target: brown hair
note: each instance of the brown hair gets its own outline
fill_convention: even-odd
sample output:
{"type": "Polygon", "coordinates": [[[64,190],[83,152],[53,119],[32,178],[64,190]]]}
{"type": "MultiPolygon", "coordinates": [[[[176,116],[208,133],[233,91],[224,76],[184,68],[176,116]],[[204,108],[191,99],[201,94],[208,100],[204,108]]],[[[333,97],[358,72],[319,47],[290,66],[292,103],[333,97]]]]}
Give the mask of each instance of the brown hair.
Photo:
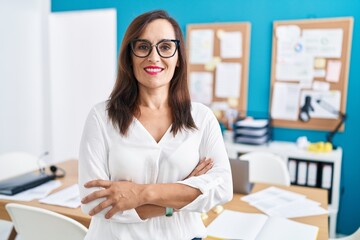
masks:
{"type": "Polygon", "coordinates": [[[187,65],[185,47],[184,41],[181,30],[177,22],[172,18],[164,10],[157,10],[142,14],[133,20],[127,29],[121,45],[118,62],[118,66],[117,79],[107,104],[108,116],[115,127],[119,129],[121,134],[126,135],[134,116],[140,114],[138,97],[139,99],[139,94],[138,83],[134,75],[132,67],[132,53],[130,47],[130,41],[140,36],[150,22],[159,19],[164,19],[170,22],[174,29],[175,33],[176,39],[180,40],[178,51],[178,65],[175,70],[173,77],[170,83],[169,94],[169,103],[171,110],[173,124],[171,130],[175,136],[178,131],[184,129],[197,129],[191,114],[191,103],[187,80],[187,65]]]}

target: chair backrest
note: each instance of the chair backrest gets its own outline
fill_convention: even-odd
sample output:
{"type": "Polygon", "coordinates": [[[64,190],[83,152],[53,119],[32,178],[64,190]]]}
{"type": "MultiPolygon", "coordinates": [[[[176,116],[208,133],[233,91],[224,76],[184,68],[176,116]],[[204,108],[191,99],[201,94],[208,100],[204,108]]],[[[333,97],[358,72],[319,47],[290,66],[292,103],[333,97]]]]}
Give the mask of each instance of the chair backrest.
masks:
{"type": "Polygon", "coordinates": [[[5,206],[10,216],[15,228],[17,232],[23,240],[62,240],[66,239],[77,240],[83,240],[87,232],[87,228],[78,222],[70,218],[60,214],[47,210],[35,207],[28,206],[14,203],[10,203],[5,206]]]}
{"type": "Polygon", "coordinates": [[[38,169],[38,157],[34,155],[28,153],[18,152],[12,152],[10,153],[0,154],[0,180],[2,180],[26,173],[38,169]]]}
{"type": "Polygon", "coordinates": [[[274,184],[289,186],[290,184],[290,175],[285,163],[281,157],[275,154],[268,152],[250,152],[240,156],[240,159],[249,161],[250,170],[249,173],[249,178],[251,182],[258,182],[274,184]]]}

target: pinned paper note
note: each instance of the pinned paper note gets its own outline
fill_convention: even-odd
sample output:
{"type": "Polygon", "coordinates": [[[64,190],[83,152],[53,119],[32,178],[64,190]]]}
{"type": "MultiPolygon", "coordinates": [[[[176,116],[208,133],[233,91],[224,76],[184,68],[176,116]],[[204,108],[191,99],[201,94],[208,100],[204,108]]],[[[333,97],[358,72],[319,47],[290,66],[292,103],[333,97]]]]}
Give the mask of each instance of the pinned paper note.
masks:
{"type": "Polygon", "coordinates": [[[224,32],[222,33],[222,37],[220,39],[220,56],[223,58],[241,58],[242,54],[242,35],[240,31],[236,31],[238,32],[224,32]]]}
{"type": "Polygon", "coordinates": [[[325,69],[314,69],[313,74],[314,78],[325,78],[326,74],[326,73],[325,69]]]}
{"type": "Polygon", "coordinates": [[[288,25],[286,26],[280,26],[276,28],[276,37],[277,37],[279,41],[290,42],[299,38],[301,30],[299,26],[295,25],[288,25]]]}
{"type": "Polygon", "coordinates": [[[300,103],[302,107],[305,103],[305,99],[306,97],[310,97],[310,103],[313,109],[314,110],[309,112],[311,118],[337,119],[338,117],[338,111],[340,110],[341,92],[339,91],[317,91],[305,90],[301,92],[300,103]]]}
{"type": "Polygon", "coordinates": [[[230,108],[237,108],[238,106],[238,99],[236,98],[228,98],[228,101],[227,101],[229,105],[230,108]]]}
{"type": "Polygon", "coordinates": [[[213,57],[214,35],[214,31],[209,29],[205,29],[203,30],[193,30],[190,35],[190,63],[193,64],[205,64],[211,61],[213,57]]]}
{"type": "Polygon", "coordinates": [[[327,66],[327,68],[326,81],[333,82],[338,82],[340,77],[341,67],[341,61],[337,60],[329,60],[327,66]]]}
{"type": "Polygon", "coordinates": [[[313,90],[318,91],[329,91],[330,89],[330,83],[321,81],[314,81],[313,84],[313,90]]]}
{"type": "Polygon", "coordinates": [[[216,80],[215,95],[218,97],[225,98],[232,97],[237,98],[240,96],[241,76],[241,64],[239,63],[218,63],[216,69],[216,80]]]}
{"type": "Polygon", "coordinates": [[[275,69],[276,69],[275,78],[279,81],[294,81],[307,80],[311,81],[313,77],[313,57],[310,55],[304,54],[300,54],[298,55],[293,55],[293,59],[290,61],[284,61],[287,59],[285,58],[284,57],[282,62],[277,62],[275,69]]]}
{"type": "Polygon", "coordinates": [[[212,101],[213,85],[213,74],[210,72],[191,72],[190,77],[190,92],[192,101],[201,102],[201,103],[209,105],[212,101]]]}
{"type": "Polygon", "coordinates": [[[216,67],[217,64],[221,62],[221,58],[219,57],[213,57],[211,60],[206,63],[204,67],[206,71],[214,71],[216,67]]]}
{"type": "Polygon", "coordinates": [[[318,69],[322,69],[325,68],[326,64],[326,59],[322,58],[315,58],[314,63],[314,67],[318,69]]]}
{"type": "Polygon", "coordinates": [[[218,31],[217,29],[216,36],[219,37],[217,38],[221,40],[223,38],[225,31],[221,29],[219,29],[218,31]]]}
{"type": "Polygon", "coordinates": [[[276,119],[297,120],[298,116],[299,105],[300,89],[300,85],[296,83],[290,83],[276,82],[274,86],[274,90],[272,95],[272,99],[271,114],[272,118],[276,119]]]}
{"type": "Polygon", "coordinates": [[[320,57],[336,58],[340,58],[342,53],[343,30],[339,28],[335,29],[307,29],[303,30],[302,35],[302,39],[304,44],[304,48],[305,52],[313,56],[320,57]]]}

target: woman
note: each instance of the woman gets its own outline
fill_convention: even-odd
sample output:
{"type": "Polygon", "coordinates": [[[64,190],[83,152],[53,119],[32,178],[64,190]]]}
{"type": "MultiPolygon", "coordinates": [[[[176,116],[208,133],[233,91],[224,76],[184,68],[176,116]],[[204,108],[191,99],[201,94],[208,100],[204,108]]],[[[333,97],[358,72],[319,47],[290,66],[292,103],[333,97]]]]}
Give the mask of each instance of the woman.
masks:
{"type": "Polygon", "coordinates": [[[83,211],[93,216],[86,239],[190,239],[206,236],[206,230],[198,212],[206,212],[216,205],[229,201],[232,197],[232,181],[228,158],[221,134],[219,124],[211,111],[203,105],[190,102],[187,81],[187,69],[184,42],[179,25],[165,11],[153,11],[141,15],[134,19],[126,31],[120,51],[117,79],[109,101],[96,105],[90,112],[86,122],[80,147],[79,180],[83,211]]]}

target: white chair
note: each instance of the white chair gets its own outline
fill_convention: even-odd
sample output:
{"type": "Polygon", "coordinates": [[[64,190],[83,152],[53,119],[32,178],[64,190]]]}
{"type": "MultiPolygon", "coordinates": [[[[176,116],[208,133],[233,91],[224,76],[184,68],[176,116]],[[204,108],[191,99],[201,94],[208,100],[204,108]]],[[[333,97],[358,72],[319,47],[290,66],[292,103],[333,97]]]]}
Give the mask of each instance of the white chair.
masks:
{"type": "Polygon", "coordinates": [[[329,240],[359,240],[360,238],[360,226],[354,233],[348,236],[337,238],[329,238],[329,240]]]}
{"type": "Polygon", "coordinates": [[[240,156],[240,159],[249,161],[249,178],[251,182],[260,182],[265,183],[282,185],[289,186],[291,182],[290,181],[290,175],[285,163],[280,156],[269,152],[250,152],[240,156]]]}
{"type": "MultiPolygon", "coordinates": [[[[33,171],[38,169],[38,157],[34,155],[28,153],[22,152],[10,152],[8,153],[0,154],[0,181],[6,179],[20,175],[29,172],[33,171]]],[[[10,230],[9,228],[10,234],[9,239],[14,239],[16,235],[15,229],[10,230]]],[[[0,220],[2,222],[2,226],[7,228],[8,226],[12,228],[12,225],[8,224],[8,221],[0,220]]]]}
{"type": "Polygon", "coordinates": [[[2,180],[16,176],[28,172],[38,169],[38,157],[34,155],[28,153],[20,152],[10,152],[12,153],[8,153],[2,154],[0,156],[0,180],[2,180]]]}
{"type": "Polygon", "coordinates": [[[47,210],[35,207],[28,206],[14,203],[10,203],[5,206],[13,222],[15,228],[22,240],[63,240],[67,239],[76,240],[83,240],[87,232],[87,228],[78,222],[70,218],[60,214],[47,210]]]}

